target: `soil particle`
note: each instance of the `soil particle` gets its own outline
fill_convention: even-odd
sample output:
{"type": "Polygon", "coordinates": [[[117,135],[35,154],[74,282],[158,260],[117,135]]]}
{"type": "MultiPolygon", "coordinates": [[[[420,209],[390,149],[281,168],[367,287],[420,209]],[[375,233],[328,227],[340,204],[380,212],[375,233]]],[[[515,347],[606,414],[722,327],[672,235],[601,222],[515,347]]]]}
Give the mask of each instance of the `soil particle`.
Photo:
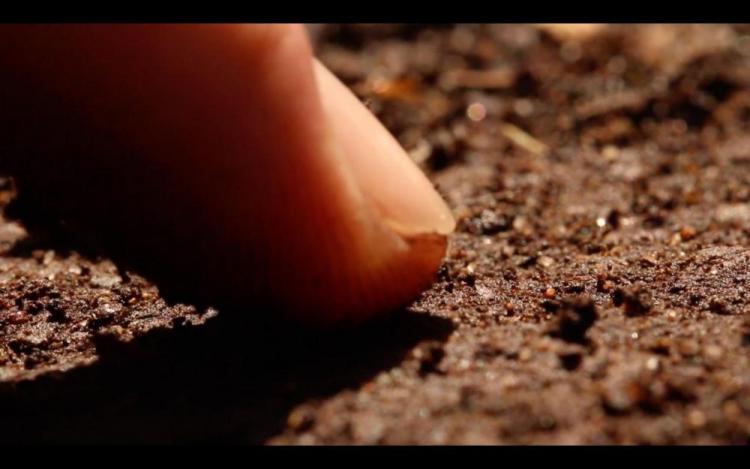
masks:
{"type": "Polygon", "coordinates": [[[619,288],[613,292],[612,298],[615,306],[623,306],[624,314],[629,317],[643,316],[649,313],[654,305],[650,293],[642,286],[636,285],[631,287],[619,288]]]}
{"type": "Polygon", "coordinates": [[[750,320],[745,320],[745,321],[742,328],[742,335],[741,342],[742,340],[742,345],[746,346],[750,346],[750,320]]]}
{"type": "Polygon", "coordinates": [[[439,372],[438,366],[445,355],[445,353],[440,342],[430,342],[422,344],[412,352],[413,356],[419,363],[418,371],[421,376],[425,376],[429,373],[434,373],[439,372]]]}
{"type": "Polygon", "coordinates": [[[563,340],[575,343],[585,343],[587,330],[593,325],[597,318],[596,308],[592,300],[586,297],[574,297],[562,301],[556,313],[557,317],[552,327],[550,334],[563,340]]]}
{"type": "Polygon", "coordinates": [[[569,371],[577,369],[580,365],[584,356],[579,352],[569,352],[567,353],[560,354],[560,361],[563,368],[569,371]]]}

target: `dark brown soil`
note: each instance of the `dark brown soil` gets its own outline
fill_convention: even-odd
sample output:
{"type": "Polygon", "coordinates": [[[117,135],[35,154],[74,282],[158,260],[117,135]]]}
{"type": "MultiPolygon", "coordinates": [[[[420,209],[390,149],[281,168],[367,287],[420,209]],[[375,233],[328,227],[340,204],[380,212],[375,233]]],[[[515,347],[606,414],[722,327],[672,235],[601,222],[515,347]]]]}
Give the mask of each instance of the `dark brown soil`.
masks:
{"type": "MultiPolygon", "coordinates": [[[[57,441],[177,441],[214,440],[277,444],[690,443],[750,443],[750,202],[750,26],[618,26],[568,31],[522,25],[398,26],[377,25],[312,27],[319,57],[363,99],[410,152],[444,194],[459,221],[437,283],[402,315],[356,330],[321,333],[253,319],[262,312],[220,312],[164,303],[155,287],[134,273],[120,272],[111,262],[78,255],[75,242],[47,239],[6,220],[0,226],[0,408],[3,438],[57,441]]],[[[6,204],[12,191],[7,179],[2,186],[6,204]]]]}

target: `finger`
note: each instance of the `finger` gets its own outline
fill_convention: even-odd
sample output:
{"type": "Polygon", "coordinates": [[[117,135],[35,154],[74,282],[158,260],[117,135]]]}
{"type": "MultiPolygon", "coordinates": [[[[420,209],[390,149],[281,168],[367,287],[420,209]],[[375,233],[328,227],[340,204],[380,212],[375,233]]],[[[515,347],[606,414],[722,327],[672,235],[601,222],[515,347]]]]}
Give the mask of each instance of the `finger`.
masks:
{"type": "Polygon", "coordinates": [[[159,286],[198,301],[258,307],[317,323],[354,322],[395,309],[411,301],[430,281],[445,251],[445,236],[454,223],[444,203],[385,130],[340,83],[321,69],[314,70],[310,47],[301,26],[185,25],[0,26],[0,66],[5,74],[0,115],[5,163],[17,176],[20,193],[37,206],[96,236],[113,256],[157,281],[159,286]]]}

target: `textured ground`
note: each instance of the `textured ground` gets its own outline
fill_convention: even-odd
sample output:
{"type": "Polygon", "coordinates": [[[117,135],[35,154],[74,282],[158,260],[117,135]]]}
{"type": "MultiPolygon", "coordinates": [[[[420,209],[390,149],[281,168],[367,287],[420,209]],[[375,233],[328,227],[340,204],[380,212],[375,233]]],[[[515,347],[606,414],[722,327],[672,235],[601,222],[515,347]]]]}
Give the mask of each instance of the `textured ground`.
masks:
{"type": "MultiPolygon", "coordinates": [[[[237,314],[166,305],[153,284],[106,261],[77,253],[76,244],[32,233],[6,220],[0,229],[0,405],[5,439],[172,441],[215,440],[278,444],[375,443],[738,443],[750,443],[750,197],[750,28],[741,26],[622,26],[565,29],[519,25],[399,26],[312,26],[319,57],[367,103],[424,169],[451,205],[459,224],[436,284],[403,314],[359,330],[324,334],[290,330],[280,324],[249,322],[237,314]]],[[[2,185],[6,204],[12,192],[8,180],[2,185]]]]}

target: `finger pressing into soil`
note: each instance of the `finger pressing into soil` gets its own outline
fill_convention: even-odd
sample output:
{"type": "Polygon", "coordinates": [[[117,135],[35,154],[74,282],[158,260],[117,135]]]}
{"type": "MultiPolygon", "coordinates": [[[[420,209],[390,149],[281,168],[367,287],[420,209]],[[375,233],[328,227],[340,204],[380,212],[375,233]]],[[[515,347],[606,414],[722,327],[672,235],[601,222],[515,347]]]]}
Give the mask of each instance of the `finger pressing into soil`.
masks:
{"type": "Polygon", "coordinates": [[[399,309],[429,285],[445,251],[445,236],[452,228],[452,215],[433,188],[386,131],[331,75],[316,81],[310,45],[301,26],[187,25],[160,26],[152,25],[6,26],[0,29],[0,66],[6,72],[2,94],[3,164],[16,178],[21,204],[38,219],[64,221],[64,227],[94,240],[99,249],[153,280],[172,298],[201,304],[244,305],[315,323],[354,322],[399,309]]]}

